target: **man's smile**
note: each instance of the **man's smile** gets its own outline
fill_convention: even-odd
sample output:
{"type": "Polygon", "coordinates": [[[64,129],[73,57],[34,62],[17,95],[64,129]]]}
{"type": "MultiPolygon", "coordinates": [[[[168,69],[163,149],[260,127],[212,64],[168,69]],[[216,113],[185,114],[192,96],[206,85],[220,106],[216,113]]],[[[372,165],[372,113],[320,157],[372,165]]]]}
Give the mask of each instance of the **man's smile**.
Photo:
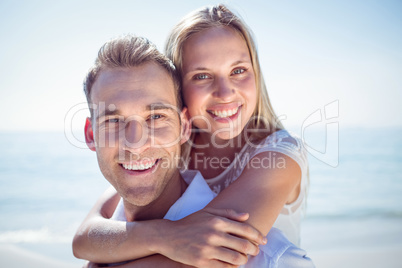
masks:
{"type": "Polygon", "coordinates": [[[149,171],[153,170],[156,166],[160,159],[143,159],[145,160],[137,161],[133,161],[125,163],[120,163],[120,164],[125,170],[129,171],[133,171],[142,172],[149,171]]]}

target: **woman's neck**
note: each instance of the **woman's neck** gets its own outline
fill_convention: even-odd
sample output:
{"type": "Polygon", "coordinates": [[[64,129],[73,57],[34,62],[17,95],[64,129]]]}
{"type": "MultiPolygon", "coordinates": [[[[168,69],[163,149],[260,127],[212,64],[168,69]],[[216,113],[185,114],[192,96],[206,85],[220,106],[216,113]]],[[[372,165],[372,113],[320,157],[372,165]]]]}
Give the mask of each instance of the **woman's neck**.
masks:
{"type": "Polygon", "coordinates": [[[206,179],[214,178],[223,172],[234,161],[236,154],[240,152],[246,142],[242,139],[241,135],[229,140],[223,140],[211,135],[207,133],[198,133],[195,137],[193,146],[191,150],[190,168],[193,169],[199,170],[206,179]]]}

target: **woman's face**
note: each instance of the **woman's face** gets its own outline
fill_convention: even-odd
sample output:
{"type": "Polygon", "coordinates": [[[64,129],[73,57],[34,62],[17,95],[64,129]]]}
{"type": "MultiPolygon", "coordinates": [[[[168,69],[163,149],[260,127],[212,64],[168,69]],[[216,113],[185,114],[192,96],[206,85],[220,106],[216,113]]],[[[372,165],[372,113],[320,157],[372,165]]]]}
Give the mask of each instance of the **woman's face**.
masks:
{"type": "Polygon", "coordinates": [[[200,129],[206,130],[210,134],[219,139],[227,140],[235,137],[241,133],[256,108],[257,96],[254,71],[248,48],[246,43],[239,33],[228,27],[223,26],[205,30],[191,36],[185,43],[183,47],[183,92],[184,100],[189,112],[193,125],[200,129]]]}

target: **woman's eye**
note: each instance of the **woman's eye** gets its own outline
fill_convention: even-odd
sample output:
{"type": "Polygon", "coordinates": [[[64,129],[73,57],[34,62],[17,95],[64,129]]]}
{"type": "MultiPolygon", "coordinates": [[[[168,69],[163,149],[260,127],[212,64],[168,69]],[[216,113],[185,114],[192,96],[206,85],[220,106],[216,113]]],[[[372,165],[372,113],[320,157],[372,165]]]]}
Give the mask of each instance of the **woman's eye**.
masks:
{"type": "Polygon", "coordinates": [[[231,73],[234,74],[240,74],[246,71],[244,68],[238,68],[240,69],[236,69],[231,73]]]}
{"type": "Polygon", "coordinates": [[[207,79],[210,77],[206,74],[197,74],[195,77],[196,80],[200,80],[207,79]]]}

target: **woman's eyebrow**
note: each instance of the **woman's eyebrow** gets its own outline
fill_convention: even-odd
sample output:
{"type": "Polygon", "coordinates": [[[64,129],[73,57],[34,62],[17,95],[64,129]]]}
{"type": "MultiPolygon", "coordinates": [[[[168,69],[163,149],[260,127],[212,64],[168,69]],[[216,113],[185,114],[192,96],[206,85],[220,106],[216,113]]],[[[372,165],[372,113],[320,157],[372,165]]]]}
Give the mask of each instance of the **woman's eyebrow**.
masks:
{"type": "Polygon", "coordinates": [[[235,66],[235,65],[247,63],[247,64],[251,64],[251,62],[247,60],[237,60],[239,61],[235,61],[235,62],[231,64],[231,66],[235,66]]]}
{"type": "Polygon", "coordinates": [[[192,70],[194,71],[204,71],[209,69],[205,67],[204,67],[197,67],[192,70]]]}
{"type": "MultiPolygon", "coordinates": [[[[250,60],[238,60],[234,62],[230,65],[231,67],[241,64],[252,64],[250,60]]],[[[199,71],[208,71],[209,69],[205,67],[193,67],[195,68],[191,68],[190,72],[199,71]]]]}

